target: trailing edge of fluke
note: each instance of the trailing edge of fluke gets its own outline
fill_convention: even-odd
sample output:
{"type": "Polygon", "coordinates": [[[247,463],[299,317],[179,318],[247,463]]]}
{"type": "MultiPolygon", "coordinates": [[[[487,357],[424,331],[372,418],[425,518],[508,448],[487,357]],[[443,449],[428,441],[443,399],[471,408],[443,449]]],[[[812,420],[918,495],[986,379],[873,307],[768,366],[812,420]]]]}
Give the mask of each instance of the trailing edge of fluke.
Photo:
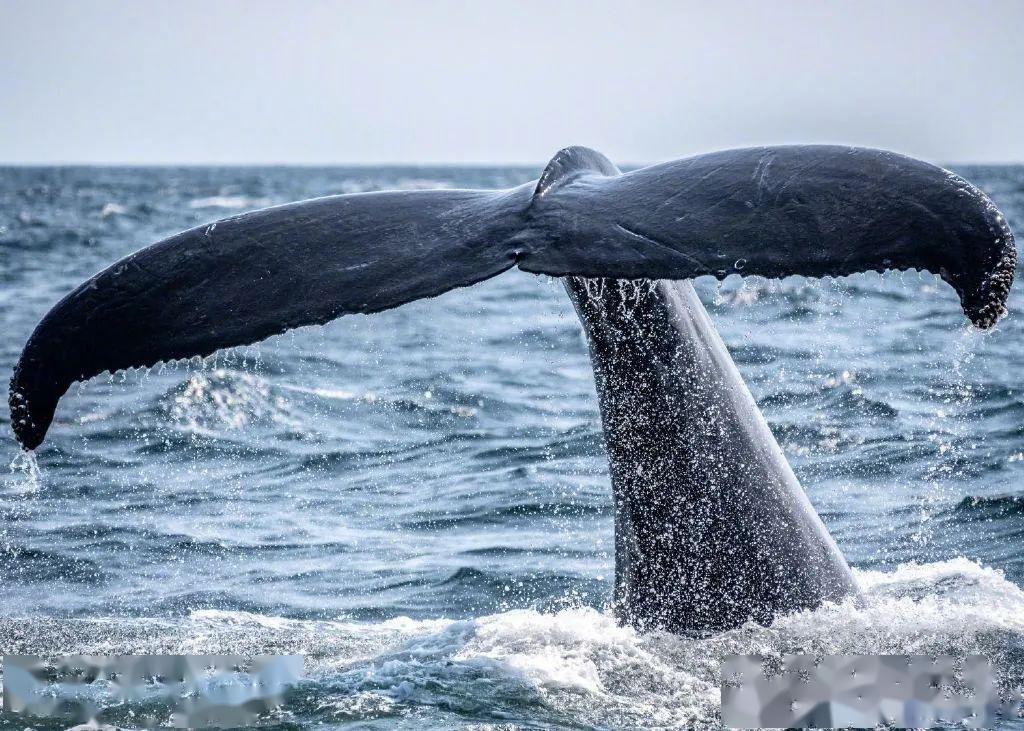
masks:
{"type": "Polygon", "coordinates": [[[778,146],[722,151],[621,173],[600,153],[576,146],[557,153],[537,182],[501,191],[465,190],[382,192],[325,197],[245,213],[185,231],[132,254],[83,283],[49,310],[32,334],[13,373],[9,399],[14,433],[26,450],[42,444],[58,402],[71,384],[105,372],[212,353],[222,348],[249,344],[294,327],[324,323],[343,314],[376,312],[483,280],[516,266],[531,273],[626,279],[688,279],[702,275],[839,276],[866,270],[917,269],[937,273],[958,292],[965,313],[979,328],[991,327],[1004,312],[1017,258],[1013,238],[1005,219],[985,194],[949,171],[891,152],[839,146],[778,146]]]}

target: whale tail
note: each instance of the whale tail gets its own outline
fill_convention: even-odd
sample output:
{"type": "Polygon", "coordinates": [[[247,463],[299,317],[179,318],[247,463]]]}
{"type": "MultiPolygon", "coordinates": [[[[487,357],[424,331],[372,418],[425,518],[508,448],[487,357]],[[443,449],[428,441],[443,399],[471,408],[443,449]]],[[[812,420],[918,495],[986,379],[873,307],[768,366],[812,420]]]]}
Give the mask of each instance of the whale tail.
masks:
{"type": "Polygon", "coordinates": [[[538,182],[503,191],[409,191],[333,196],[255,211],[191,229],[136,252],[89,279],[55,305],[34,330],[13,373],[9,398],[13,429],[22,446],[32,450],[43,441],[59,400],[71,383],[116,370],[211,353],[222,348],[250,344],[287,329],[326,322],[344,314],[376,312],[490,278],[516,265],[526,272],[608,278],[684,279],[730,274],[837,276],[860,271],[917,268],[938,273],[957,290],[966,315],[980,327],[990,327],[1004,311],[1015,263],[1014,241],[1004,218],[984,194],[950,172],[894,153],[833,146],[795,146],[745,149],[703,155],[622,174],[601,154],[585,148],[565,148],[550,162],[538,182]]]}

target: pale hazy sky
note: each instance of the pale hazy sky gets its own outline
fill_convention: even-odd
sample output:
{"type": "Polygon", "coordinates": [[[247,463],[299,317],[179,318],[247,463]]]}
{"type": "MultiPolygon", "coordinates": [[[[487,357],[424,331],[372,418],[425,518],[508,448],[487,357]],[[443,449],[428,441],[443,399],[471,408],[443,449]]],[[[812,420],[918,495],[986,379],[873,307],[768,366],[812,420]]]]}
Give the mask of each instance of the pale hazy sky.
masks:
{"type": "Polygon", "coordinates": [[[622,164],[655,161],[718,148],[791,142],[836,142],[889,148],[939,162],[1024,160],[1024,0],[945,0],[702,2],[418,1],[104,0],[0,0],[0,162],[174,162],[201,163],[544,162],[562,145],[583,144],[598,148],[622,164]]]}

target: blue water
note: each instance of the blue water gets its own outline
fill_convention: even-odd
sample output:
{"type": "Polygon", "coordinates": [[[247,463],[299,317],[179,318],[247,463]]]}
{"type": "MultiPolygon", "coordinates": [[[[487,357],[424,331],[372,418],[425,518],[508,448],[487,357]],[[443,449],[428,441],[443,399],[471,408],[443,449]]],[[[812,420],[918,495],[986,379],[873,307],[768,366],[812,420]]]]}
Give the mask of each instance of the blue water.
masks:
{"type": "MultiPolygon", "coordinates": [[[[0,421],[0,653],[302,652],[311,678],[285,705],[284,727],[435,728],[632,728],[717,725],[719,657],[728,653],[981,653],[993,658],[1006,685],[1024,683],[1024,302],[1015,286],[1008,317],[988,335],[969,329],[952,290],[931,274],[862,275],[840,280],[699,280],[698,289],[809,495],[858,575],[866,603],[833,606],[701,640],[620,629],[607,611],[613,582],[612,510],[593,380],[580,328],[559,282],[514,271],[474,287],[372,316],[347,316],[323,328],[308,328],[209,359],[99,377],[66,395],[35,467],[16,447],[5,410],[0,421]]],[[[506,187],[537,177],[535,168],[0,168],[0,372],[9,373],[35,322],[69,289],[110,262],[170,233],[250,208],[332,193],[405,187],[506,187]]],[[[1024,232],[1024,166],[958,169],[993,197],[1018,233],[1024,232]]],[[[24,719],[0,713],[0,728],[25,728],[24,719]]]]}

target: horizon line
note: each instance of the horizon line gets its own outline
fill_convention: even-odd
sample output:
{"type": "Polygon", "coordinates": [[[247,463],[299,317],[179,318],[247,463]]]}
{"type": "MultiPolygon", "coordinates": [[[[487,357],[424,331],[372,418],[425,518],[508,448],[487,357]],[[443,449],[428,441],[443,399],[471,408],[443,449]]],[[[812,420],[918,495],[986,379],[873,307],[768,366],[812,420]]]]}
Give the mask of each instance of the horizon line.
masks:
{"type": "MultiPolygon", "coordinates": [[[[8,161],[0,160],[0,168],[198,168],[247,168],[402,168],[530,168],[543,169],[550,160],[539,162],[507,161],[484,162],[478,161],[459,162],[447,161],[434,161],[336,162],[283,162],[279,161],[227,162],[210,161],[206,162],[186,161],[177,162],[159,161],[148,162],[130,161],[8,161]]],[[[944,167],[975,166],[1024,166],[1024,160],[963,160],[932,163],[944,167]]],[[[674,159],[685,159],[688,155],[681,158],[670,158],[655,161],[622,163],[620,167],[634,169],[655,165],[674,159]]]]}

